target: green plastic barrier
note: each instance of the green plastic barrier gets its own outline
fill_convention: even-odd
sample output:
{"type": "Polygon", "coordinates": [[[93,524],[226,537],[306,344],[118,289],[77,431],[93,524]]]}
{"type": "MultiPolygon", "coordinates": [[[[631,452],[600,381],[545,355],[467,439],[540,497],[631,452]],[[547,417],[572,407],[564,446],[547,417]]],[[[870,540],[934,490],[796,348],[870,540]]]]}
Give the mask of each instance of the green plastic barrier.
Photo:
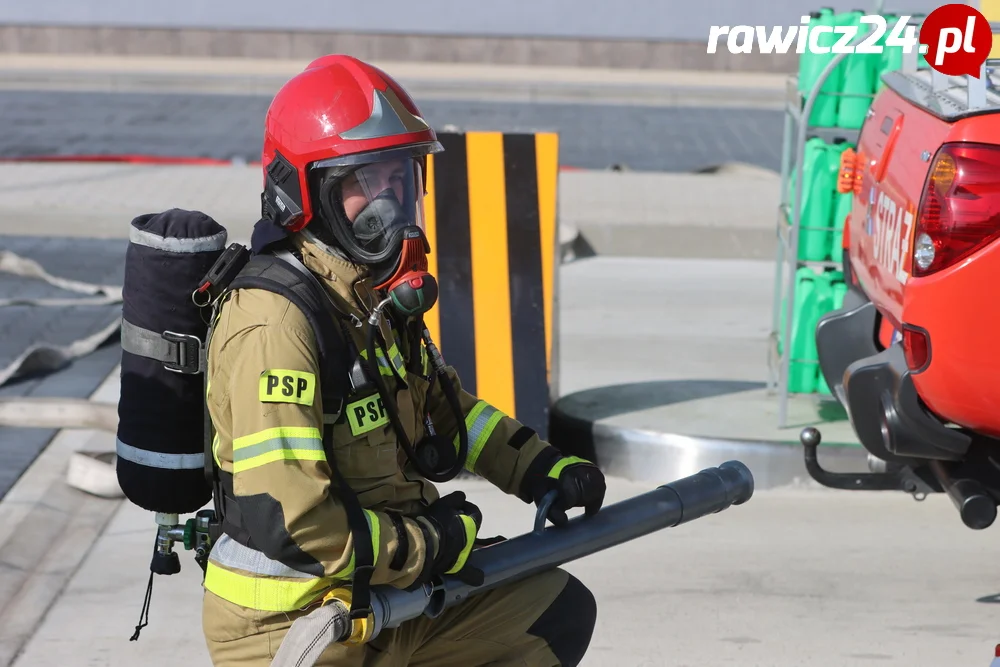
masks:
{"type": "MultiPolygon", "coordinates": [[[[822,316],[831,311],[842,307],[847,288],[843,280],[843,271],[828,271],[820,277],[820,286],[819,290],[821,295],[820,301],[824,301],[822,297],[829,296],[828,300],[820,304],[821,308],[827,308],[821,312],[817,322],[822,316]]],[[[816,392],[825,395],[833,395],[822,373],[818,371],[816,392]]],[[[813,331],[813,340],[815,345],[815,325],[813,331]]]]}
{"type": "Polygon", "coordinates": [[[803,164],[803,187],[801,207],[798,259],[806,261],[824,261],[829,259],[829,253],[833,212],[832,207],[839,159],[831,163],[832,152],[821,138],[811,138],[806,143],[803,164]]]}
{"type": "MultiPolygon", "coordinates": [[[[843,70],[839,66],[827,77],[816,98],[808,124],[817,127],[836,127],[838,120],[838,94],[842,85],[843,70]]],[[[819,11],[820,16],[810,21],[810,28],[817,26],[827,26],[832,28],[837,26],[837,17],[830,8],[824,8],[819,11]]],[[[815,61],[815,73],[811,83],[815,83],[819,76],[836,54],[829,52],[814,55],[815,61]]],[[[831,31],[820,34],[815,43],[821,47],[832,48],[839,39],[839,35],[831,31]]],[[[811,84],[806,92],[813,88],[811,84]]]]}
{"type": "Polygon", "coordinates": [[[848,287],[843,278],[843,272],[833,272],[840,276],[833,280],[833,302],[832,309],[835,310],[842,308],[845,297],[848,291],[848,287]]]}
{"type": "MultiPolygon", "coordinates": [[[[838,103],[837,127],[860,130],[871,102],[875,87],[876,70],[873,54],[852,53],[845,56],[839,67],[842,71],[840,92],[842,93],[838,103]]],[[[862,24],[860,20],[863,14],[860,10],[839,15],[838,25],[857,27],[859,35],[870,29],[869,24],[862,24]]]]}
{"type": "Polygon", "coordinates": [[[816,273],[808,267],[801,267],[796,273],[795,299],[791,332],[791,342],[789,351],[790,359],[788,381],[788,391],[794,393],[812,393],[815,389],[815,376],[810,373],[816,369],[811,364],[801,362],[808,359],[807,341],[801,334],[801,326],[804,313],[809,305],[815,301],[815,289],[816,273]]]}
{"type": "Polygon", "coordinates": [[[788,388],[791,393],[812,393],[816,391],[819,373],[815,334],[816,324],[823,313],[828,311],[832,296],[828,281],[808,267],[803,267],[797,272],[796,305],[797,316],[793,318],[793,335],[790,353],[791,357],[788,388]]]}
{"type": "MultiPolygon", "coordinates": [[[[822,69],[819,58],[819,54],[812,53],[810,49],[806,49],[799,57],[798,90],[804,96],[810,92],[822,69]]],[[[811,19],[808,27],[811,28],[816,25],[821,16],[821,12],[810,12],[811,19]]]]}

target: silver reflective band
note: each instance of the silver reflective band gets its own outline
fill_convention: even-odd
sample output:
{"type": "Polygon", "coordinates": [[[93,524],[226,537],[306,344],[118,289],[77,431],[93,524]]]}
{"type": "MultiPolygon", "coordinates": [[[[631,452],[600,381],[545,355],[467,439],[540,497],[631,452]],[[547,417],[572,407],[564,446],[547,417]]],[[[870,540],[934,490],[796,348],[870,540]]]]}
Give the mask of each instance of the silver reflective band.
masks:
{"type": "MultiPolygon", "coordinates": [[[[471,443],[478,444],[479,439],[484,436],[485,431],[491,419],[498,411],[495,407],[486,404],[481,413],[477,416],[472,425],[468,430],[468,438],[471,443]]],[[[492,433],[492,427],[489,432],[485,434],[487,438],[492,433]]]]}
{"type": "Polygon", "coordinates": [[[223,231],[211,236],[198,238],[191,238],[161,237],[155,234],[132,227],[129,234],[130,242],[160,250],[177,253],[195,253],[216,251],[224,249],[227,238],[227,232],[223,231]]]}
{"type": "MultiPolygon", "coordinates": [[[[466,470],[475,473],[475,466],[489,438],[492,434],[500,418],[506,415],[484,401],[480,401],[481,409],[479,414],[475,416],[471,425],[467,427],[468,441],[468,448],[465,466],[466,470]]],[[[456,435],[456,446],[458,443],[458,436],[456,435]]],[[[470,415],[476,411],[475,406],[470,415]]]]}
{"type": "Polygon", "coordinates": [[[120,439],[116,439],[116,450],[118,457],[131,462],[148,467],[166,469],[186,470],[204,468],[204,453],[190,454],[173,454],[149,451],[137,448],[122,442],[120,439]]]}
{"type": "Polygon", "coordinates": [[[316,579],[317,577],[298,571],[268,557],[261,552],[247,547],[234,540],[228,534],[223,534],[211,551],[210,560],[225,567],[265,576],[306,579],[316,579]]]}
{"type": "Polygon", "coordinates": [[[401,103],[397,106],[390,101],[381,90],[373,90],[372,111],[368,119],[355,127],[340,133],[341,138],[349,140],[371,139],[426,130],[430,128],[423,119],[410,113],[401,103]]]}

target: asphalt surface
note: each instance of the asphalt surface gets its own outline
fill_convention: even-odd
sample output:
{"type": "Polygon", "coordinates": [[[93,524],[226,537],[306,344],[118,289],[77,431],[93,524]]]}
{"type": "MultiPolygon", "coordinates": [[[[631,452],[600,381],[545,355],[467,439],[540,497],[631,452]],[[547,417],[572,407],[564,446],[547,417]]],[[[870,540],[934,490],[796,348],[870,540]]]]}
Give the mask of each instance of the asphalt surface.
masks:
{"type": "MultiPolygon", "coordinates": [[[[50,307],[17,305],[0,307],[0,362],[6,362],[37,342],[63,345],[95,333],[120,314],[121,306],[82,306],[50,307]]],[[[99,284],[120,285],[124,277],[124,253],[127,242],[123,240],[68,239],[0,236],[0,248],[39,262],[49,273],[58,277],[99,284]]],[[[85,398],[91,395],[121,359],[121,353],[116,337],[91,354],[83,356],[57,371],[20,377],[0,386],[0,399],[22,397],[45,398],[85,398]]],[[[57,432],[53,429],[0,427],[0,497],[1,499],[57,432]]],[[[14,294],[28,298],[78,297],[82,295],[55,288],[42,281],[0,273],[0,294],[14,294]]]]}
{"type": "MultiPolygon", "coordinates": [[[[620,164],[634,170],[693,171],[735,160],[775,170],[779,170],[783,119],[779,111],[764,109],[632,106],[597,104],[488,102],[457,100],[417,100],[426,118],[437,130],[453,127],[465,131],[557,131],[560,135],[560,156],[562,165],[599,170],[620,164]]],[[[0,157],[134,154],[155,156],[198,157],[252,161],[260,158],[263,121],[270,98],[263,96],[187,94],[119,93],[76,91],[4,90],[0,92],[0,157]]]]}

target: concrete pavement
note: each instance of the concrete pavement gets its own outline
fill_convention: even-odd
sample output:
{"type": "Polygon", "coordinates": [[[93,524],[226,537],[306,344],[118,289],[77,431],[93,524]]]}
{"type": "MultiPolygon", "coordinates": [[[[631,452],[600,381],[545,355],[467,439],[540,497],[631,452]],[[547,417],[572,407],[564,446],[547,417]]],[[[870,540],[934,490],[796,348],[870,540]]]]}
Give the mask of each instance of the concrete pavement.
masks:
{"type": "MultiPolygon", "coordinates": [[[[74,451],[107,451],[114,448],[114,435],[106,431],[68,429],[59,432],[0,501],[0,665],[6,667],[12,663],[60,598],[110,519],[120,507],[120,502],[88,495],[67,486],[64,481],[68,460],[74,451]]],[[[90,396],[95,401],[116,403],[120,392],[116,372],[90,396]]],[[[89,649],[85,649],[76,656],[87,655],[89,649]]],[[[63,664],[83,664],[77,660],[63,664]]]]}
{"type": "MultiPolygon", "coordinates": [[[[599,604],[598,626],[583,667],[733,665],[769,667],[828,667],[890,665],[929,667],[988,664],[998,637],[997,587],[988,574],[994,570],[998,534],[971,532],[960,524],[949,501],[942,496],[918,503],[903,495],[786,489],[759,492],[747,504],[675,529],[669,529],[572,564],[566,568],[593,588],[599,604]]],[[[138,619],[145,587],[154,526],[151,515],[126,504],[121,507],[16,662],[14,667],[117,667],[182,665],[209,667],[200,628],[200,572],[188,553],[182,553],[182,573],[171,578],[156,577],[149,623],[136,643],[127,641],[138,619]]],[[[485,512],[484,534],[515,535],[530,529],[531,509],[480,482],[468,481],[460,485],[485,512]]],[[[608,503],[646,491],[652,486],[612,479],[608,503]]],[[[443,493],[459,485],[442,485],[443,493]]]]}
{"type": "MultiPolygon", "coordinates": [[[[559,174],[558,215],[571,234],[580,233],[600,255],[618,256],[771,260],[777,245],[775,233],[779,178],[771,171],[741,165],[715,174],[567,171],[559,174]]],[[[259,217],[260,168],[251,166],[208,166],[48,163],[0,163],[0,233],[102,238],[127,238],[128,224],[135,215],[175,207],[206,211],[229,229],[236,238],[248,238],[253,224],[259,217]]]]}

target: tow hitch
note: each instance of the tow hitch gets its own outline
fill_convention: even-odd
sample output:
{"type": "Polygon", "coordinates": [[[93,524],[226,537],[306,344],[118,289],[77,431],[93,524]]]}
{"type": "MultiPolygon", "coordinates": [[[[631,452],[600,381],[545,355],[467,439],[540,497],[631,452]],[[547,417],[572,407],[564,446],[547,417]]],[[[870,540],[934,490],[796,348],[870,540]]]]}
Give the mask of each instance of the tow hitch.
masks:
{"type": "Polygon", "coordinates": [[[911,467],[895,463],[889,463],[869,457],[869,468],[882,467],[882,471],[865,473],[836,473],[823,469],[818,461],[817,450],[821,442],[821,433],[817,428],[807,427],[800,434],[800,441],[804,448],[806,468],[812,478],[827,487],[846,490],[891,491],[902,491],[912,494],[917,501],[925,499],[927,494],[941,492],[941,488],[929,469],[911,467]]]}
{"type": "Polygon", "coordinates": [[[928,494],[946,492],[957,509],[964,524],[971,529],[983,529],[993,524],[997,515],[997,496],[983,483],[998,479],[1000,465],[990,457],[977,457],[978,449],[970,450],[970,459],[957,463],[931,459],[913,464],[886,462],[869,456],[870,473],[836,473],[823,469],[818,462],[817,450],[821,442],[821,435],[818,429],[809,426],[800,432],[800,441],[803,446],[807,471],[814,480],[830,488],[850,490],[887,491],[903,491],[909,493],[918,501],[924,500],[928,494]]]}

